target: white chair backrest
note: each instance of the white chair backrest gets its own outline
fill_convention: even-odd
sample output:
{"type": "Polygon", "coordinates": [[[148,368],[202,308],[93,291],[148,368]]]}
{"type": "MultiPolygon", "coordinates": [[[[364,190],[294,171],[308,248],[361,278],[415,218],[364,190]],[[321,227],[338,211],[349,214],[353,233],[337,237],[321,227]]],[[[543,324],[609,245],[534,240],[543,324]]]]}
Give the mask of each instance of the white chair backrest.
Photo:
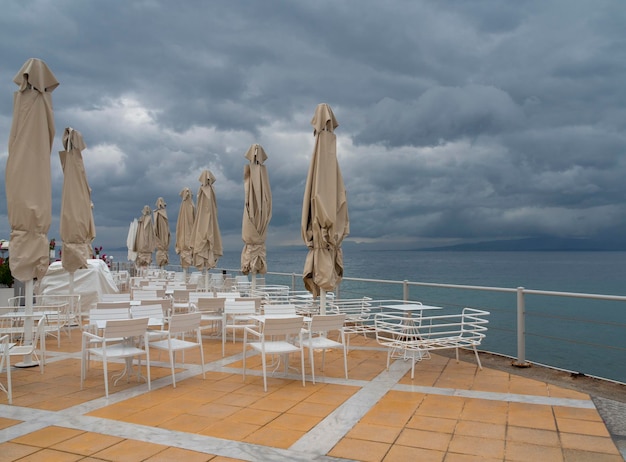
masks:
{"type": "Polygon", "coordinates": [[[263,306],[264,315],[268,316],[285,315],[289,315],[296,316],[296,309],[295,305],[291,304],[267,304],[263,306]]]}
{"type": "Polygon", "coordinates": [[[104,302],[123,301],[130,301],[130,294],[126,293],[118,294],[120,293],[114,293],[112,294],[101,294],[100,299],[100,301],[104,302]]]}
{"type": "Polygon", "coordinates": [[[290,336],[300,334],[303,326],[303,316],[294,316],[296,317],[280,318],[266,318],[263,327],[263,334],[265,337],[272,336],[290,336]]]}
{"type": "Polygon", "coordinates": [[[127,308],[120,308],[96,309],[98,308],[89,310],[89,321],[104,321],[124,319],[130,319],[130,310],[127,308]]]}
{"type": "Polygon", "coordinates": [[[139,318],[135,319],[124,319],[108,320],[102,336],[106,339],[114,339],[130,337],[143,336],[147,330],[149,318],[139,318]]]}
{"type": "Polygon", "coordinates": [[[135,305],[131,306],[130,310],[131,316],[133,319],[142,317],[155,319],[159,320],[163,320],[165,318],[162,306],[158,304],[152,305],[135,305]]]}
{"type": "Polygon", "coordinates": [[[310,328],[310,331],[315,333],[332,331],[339,330],[343,328],[345,322],[346,316],[345,314],[331,314],[329,315],[313,315],[310,328]]]}
{"type": "Polygon", "coordinates": [[[160,290],[133,290],[132,295],[133,300],[153,299],[162,298],[166,290],[162,289],[160,290]]]}
{"type": "Polygon", "coordinates": [[[241,297],[241,294],[238,292],[216,292],[215,295],[217,297],[229,299],[233,299],[241,297]]]}
{"type": "Polygon", "coordinates": [[[189,302],[191,303],[195,303],[200,298],[210,298],[214,297],[214,293],[211,291],[205,291],[207,292],[199,291],[192,291],[190,292],[189,293],[189,302]]]}
{"type": "Polygon", "coordinates": [[[224,309],[226,298],[221,298],[213,297],[211,298],[198,298],[195,303],[196,309],[201,312],[205,312],[208,311],[212,312],[219,311],[223,311],[224,309]]]}
{"type": "Polygon", "coordinates": [[[242,300],[226,299],[224,305],[224,314],[256,314],[255,304],[255,300],[242,300]]]}
{"type": "Polygon", "coordinates": [[[179,314],[173,315],[170,319],[168,327],[168,330],[171,335],[187,332],[200,328],[201,317],[201,313],[197,312],[193,312],[195,313],[179,314]]]}

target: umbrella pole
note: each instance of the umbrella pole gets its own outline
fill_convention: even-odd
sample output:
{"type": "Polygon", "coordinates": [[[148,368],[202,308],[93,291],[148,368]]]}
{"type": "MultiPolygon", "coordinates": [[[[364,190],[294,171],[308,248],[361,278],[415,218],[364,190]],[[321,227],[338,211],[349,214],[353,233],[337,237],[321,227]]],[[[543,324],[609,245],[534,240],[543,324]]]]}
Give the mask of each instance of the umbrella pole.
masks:
{"type": "Polygon", "coordinates": [[[326,292],[324,289],[320,289],[320,315],[325,315],[326,313],[326,292]]]}
{"type": "MultiPolygon", "coordinates": [[[[33,324],[33,289],[34,285],[33,278],[25,282],[25,308],[24,331],[24,337],[23,344],[28,345],[32,344],[33,324]]],[[[38,366],[39,362],[33,361],[32,354],[23,355],[23,361],[16,364],[13,366],[22,368],[38,366]]]]}
{"type": "Polygon", "coordinates": [[[207,268],[204,268],[205,283],[204,286],[206,292],[210,291],[209,290],[209,273],[207,268]]]}
{"type": "Polygon", "coordinates": [[[77,319],[77,317],[74,311],[74,300],[73,296],[74,292],[74,274],[73,272],[69,274],[69,290],[68,290],[70,298],[70,306],[69,311],[70,315],[69,316],[73,321],[77,319]]]}
{"type": "Polygon", "coordinates": [[[256,289],[256,272],[252,272],[251,289],[254,290],[256,289]]]}

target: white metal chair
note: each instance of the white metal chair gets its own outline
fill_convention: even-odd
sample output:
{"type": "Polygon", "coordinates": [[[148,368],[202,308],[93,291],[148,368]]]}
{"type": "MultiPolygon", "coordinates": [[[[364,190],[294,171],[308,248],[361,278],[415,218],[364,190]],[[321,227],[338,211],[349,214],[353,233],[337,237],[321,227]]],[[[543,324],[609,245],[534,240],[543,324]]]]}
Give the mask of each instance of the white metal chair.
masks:
{"type": "Polygon", "coordinates": [[[86,376],[88,358],[92,355],[100,356],[103,362],[105,391],[105,396],[109,397],[108,376],[108,360],[126,359],[125,373],[129,381],[133,357],[139,357],[137,376],[140,379],[141,363],[141,357],[146,356],[147,381],[149,390],[151,389],[150,374],[150,361],[147,330],[148,318],[140,318],[136,319],[107,320],[102,337],[88,332],[83,332],[83,337],[81,353],[81,390],[86,376]],[[101,344],[99,347],[88,347],[91,341],[101,344]],[[137,338],[144,342],[136,342],[137,338]]]}
{"type": "Polygon", "coordinates": [[[235,300],[225,299],[222,323],[222,348],[223,356],[225,356],[225,344],[228,330],[231,329],[233,332],[233,344],[235,341],[235,334],[237,330],[242,330],[246,328],[246,326],[254,326],[257,324],[249,317],[256,314],[255,301],[253,300],[235,300]]]}
{"type": "Polygon", "coordinates": [[[223,320],[223,314],[226,298],[209,297],[205,298],[199,297],[193,304],[194,311],[201,313],[201,321],[207,324],[201,325],[201,330],[216,330],[218,334],[221,332],[221,324],[223,320]]]}
{"type": "Polygon", "coordinates": [[[10,356],[25,356],[32,355],[39,364],[40,368],[40,374],[44,373],[46,351],[45,344],[45,330],[46,318],[42,316],[38,321],[31,344],[18,344],[10,348],[9,353],[10,356]],[[39,344],[39,355],[37,352],[37,344],[39,344]]]}
{"type": "Polygon", "coordinates": [[[170,318],[168,329],[166,332],[167,338],[159,341],[150,342],[149,346],[156,349],[168,351],[170,362],[173,387],[176,388],[175,372],[174,370],[175,366],[176,352],[196,348],[200,350],[201,365],[203,377],[205,379],[204,358],[200,326],[201,318],[201,313],[175,314],[170,318]],[[195,340],[185,340],[185,334],[192,334],[189,336],[195,340]]]}
{"type": "Polygon", "coordinates": [[[263,306],[263,313],[267,316],[297,316],[296,310],[296,306],[293,304],[267,304],[263,306]]]}
{"type": "Polygon", "coordinates": [[[0,389],[7,394],[8,402],[10,404],[12,404],[12,390],[11,371],[9,349],[11,345],[9,343],[9,335],[3,335],[0,339],[0,373],[6,370],[7,383],[6,387],[0,382],[0,389]]]}
{"type": "Polygon", "coordinates": [[[152,340],[163,338],[167,333],[165,329],[166,319],[163,308],[160,304],[146,305],[134,305],[130,307],[130,317],[134,319],[141,318],[148,318],[149,320],[148,325],[150,329],[148,331],[148,338],[152,340]]]}
{"type": "Polygon", "coordinates": [[[314,350],[322,350],[322,371],[324,370],[325,360],[325,351],[328,349],[343,349],[343,354],[345,378],[348,379],[347,356],[346,338],[344,331],[345,314],[333,314],[329,315],[313,315],[311,323],[307,329],[303,329],[303,339],[304,347],[309,348],[309,352],[312,380],[315,384],[314,350]],[[338,331],[340,341],[331,340],[327,335],[332,331],[338,331]]]}
{"type": "Polygon", "coordinates": [[[243,353],[243,378],[245,381],[246,369],[246,350],[248,346],[261,354],[263,374],[264,391],[267,391],[267,355],[282,355],[286,372],[288,367],[288,355],[292,353],[300,352],[301,360],[302,383],[305,387],[304,354],[302,336],[303,316],[293,316],[295,317],[266,318],[262,324],[259,331],[249,326],[244,328],[243,353]],[[256,341],[248,342],[249,335],[257,339],[256,341]]]}

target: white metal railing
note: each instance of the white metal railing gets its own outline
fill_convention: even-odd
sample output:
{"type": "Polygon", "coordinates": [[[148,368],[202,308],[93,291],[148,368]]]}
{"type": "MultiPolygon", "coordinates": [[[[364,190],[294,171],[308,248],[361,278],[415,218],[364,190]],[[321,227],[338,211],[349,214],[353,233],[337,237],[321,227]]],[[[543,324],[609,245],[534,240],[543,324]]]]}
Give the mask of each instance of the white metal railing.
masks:
{"type": "MultiPolygon", "coordinates": [[[[410,292],[412,288],[424,288],[450,290],[458,290],[507,294],[514,296],[515,311],[515,323],[514,330],[516,337],[516,356],[513,356],[513,365],[523,367],[531,364],[527,360],[526,339],[529,334],[526,329],[527,314],[526,309],[526,300],[529,295],[605,301],[626,302],[626,296],[553,291],[529,289],[522,287],[511,288],[437,283],[411,281],[407,280],[392,280],[344,277],[341,285],[334,290],[336,299],[346,298],[341,293],[349,293],[348,298],[356,298],[366,296],[373,296],[368,290],[368,286],[374,284],[396,287],[402,290],[402,300],[411,300],[410,292]],[[357,291],[350,291],[346,286],[351,283],[366,284],[357,291]]],[[[303,287],[301,275],[296,273],[269,272],[265,274],[267,283],[276,284],[284,284],[286,280],[293,291],[299,290],[303,287]]],[[[219,269],[219,271],[225,270],[236,274],[239,269],[219,269]]],[[[587,319],[580,322],[593,323],[594,319],[587,319]]],[[[612,348],[605,345],[593,345],[606,348],[612,348]]],[[[619,324],[618,329],[621,325],[626,330],[626,324],[619,324]]],[[[626,351],[626,348],[618,347],[616,349],[626,351]]],[[[579,343],[585,344],[584,340],[579,343]]],[[[623,379],[616,381],[623,382],[623,379]]]]}

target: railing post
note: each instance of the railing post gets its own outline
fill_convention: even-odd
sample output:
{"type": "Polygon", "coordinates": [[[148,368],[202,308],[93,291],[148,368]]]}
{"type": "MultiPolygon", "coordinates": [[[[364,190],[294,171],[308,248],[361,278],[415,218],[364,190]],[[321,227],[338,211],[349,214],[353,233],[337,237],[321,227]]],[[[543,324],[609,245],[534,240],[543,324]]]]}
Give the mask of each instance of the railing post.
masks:
{"type": "Polygon", "coordinates": [[[409,297],[409,287],[408,280],[404,280],[403,283],[403,299],[404,301],[408,301],[409,297]]]}
{"type": "Polygon", "coordinates": [[[512,363],[513,366],[520,367],[530,367],[531,364],[526,361],[525,354],[525,308],[524,287],[518,287],[517,290],[517,360],[512,363]]]}
{"type": "Polygon", "coordinates": [[[294,273],[292,273],[291,278],[291,290],[294,291],[295,291],[296,278],[296,274],[294,273]]]}

